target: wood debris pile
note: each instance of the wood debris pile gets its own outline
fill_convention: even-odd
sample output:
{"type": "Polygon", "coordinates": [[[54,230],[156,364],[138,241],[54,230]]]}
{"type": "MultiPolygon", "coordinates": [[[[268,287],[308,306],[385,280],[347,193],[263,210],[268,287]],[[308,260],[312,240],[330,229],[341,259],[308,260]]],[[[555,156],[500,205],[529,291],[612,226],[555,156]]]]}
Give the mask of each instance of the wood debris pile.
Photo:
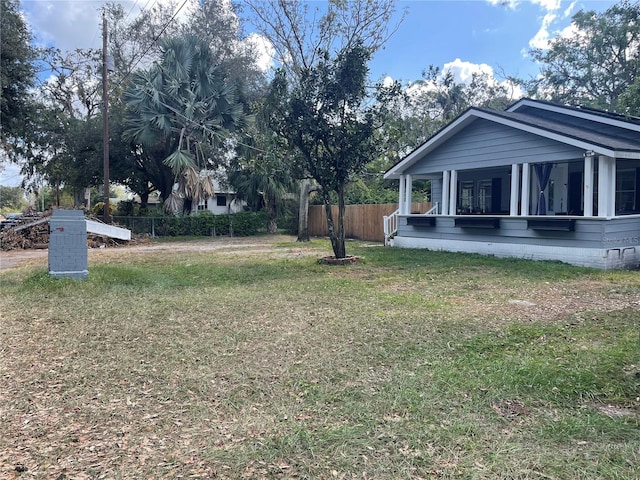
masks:
{"type": "MultiPolygon", "coordinates": [[[[49,242],[49,219],[51,212],[39,213],[41,212],[27,212],[14,219],[10,222],[4,222],[0,231],[0,251],[8,251],[22,249],[47,249],[49,242]]],[[[93,234],[89,233],[87,236],[87,244],[89,248],[100,248],[120,246],[131,244],[131,242],[93,234]]],[[[138,243],[144,240],[143,238],[138,238],[133,241],[138,243]]]]}
{"type": "Polygon", "coordinates": [[[49,220],[50,212],[41,213],[37,212],[27,212],[18,217],[9,225],[4,225],[0,233],[0,250],[8,251],[19,249],[47,249],[49,241],[49,220]]]}

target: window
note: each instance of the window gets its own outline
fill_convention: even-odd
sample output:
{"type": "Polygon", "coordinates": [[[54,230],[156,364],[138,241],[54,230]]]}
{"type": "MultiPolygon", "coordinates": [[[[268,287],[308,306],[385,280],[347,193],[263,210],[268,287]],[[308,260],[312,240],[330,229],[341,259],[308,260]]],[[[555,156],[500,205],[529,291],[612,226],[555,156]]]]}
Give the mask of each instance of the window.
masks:
{"type": "Polygon", "coordinates": [[[458,208],[463,213],[472,213],[474,208],[474,181],[461,181],[460,184],[460,196],[458,208]]]}
{"type": "Polygon", "coordinates": [[[622,213],[636,211],[636,169],[622,169],[617,172],[616,181],[616,211],[622,213]]]}
{"type": "Polygon", "coordinates": [[[226,197],[225,195],[218,195],[216,196],[217,206],[221,206],[223,207],[227,206],[227,202],[226,197]]]}
{"type": "Polygon", "coordinates": [[[478,188],[479,192],[478,199],[478,208],[481,214],[482,213],[492,212],[492,180],[480,180],[478,183],[478,188]]]}
{"type": "Polygon", "coordinates": [[[204,201],[200,201],[197,207],[198,212],[199,211],[203,211],[208,210],[208,201],[205,199],[204,201]]]}

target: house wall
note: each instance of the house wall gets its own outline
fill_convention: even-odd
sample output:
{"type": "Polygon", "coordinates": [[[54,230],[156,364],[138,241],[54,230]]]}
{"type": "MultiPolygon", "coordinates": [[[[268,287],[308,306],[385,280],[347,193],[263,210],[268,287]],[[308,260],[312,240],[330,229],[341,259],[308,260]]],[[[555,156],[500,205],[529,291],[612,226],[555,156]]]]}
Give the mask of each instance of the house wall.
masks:
{"type": "Polygon", "coordinates": [[[245,203],[240,201],[235,200],[235,194],[220,194],[209,198],[204,202],[202,202],[198,205],[194,205],[192,209],[192,213],[195,213],[203,211],[208,211],[215,215],[234,213],[242,211],[245,203]],[[220,198],[224,197],[225,205],[218,205],[218,198],[220,198]]]}
{"type": "Polygon", "coordinates": [[[489,121],[482,119],[478,119],[453,138],[438,147],[433,151],[429,153],[429,162],[418,162],[403,173],[414,175],[421,175],[441,172],[445,170],[460,170],[478,168],[485,168],[522,163],[556,162],[571,160],[579,160],[583,158],[584,150],[489,121]]]}
{"type": "Polygon", "coordinates": [[[557,260],[572,264],[606,269],[617,268],[636,268],[640,263],[640,215],[633,215],[614,219],[573,217],[575,221],[575,231],[559,231],[535,230],[527,228],[527,219],[538,219],[544,217],[500,217],[500,228],[464,228],[455,226],[455,217],[447,216],[437,216],[435,226],[415,226],[407,224],[407,216],[400,217],[398,221],[398,232],[392,243],[396,246],[476,253],[540,260],[557,260]]]}

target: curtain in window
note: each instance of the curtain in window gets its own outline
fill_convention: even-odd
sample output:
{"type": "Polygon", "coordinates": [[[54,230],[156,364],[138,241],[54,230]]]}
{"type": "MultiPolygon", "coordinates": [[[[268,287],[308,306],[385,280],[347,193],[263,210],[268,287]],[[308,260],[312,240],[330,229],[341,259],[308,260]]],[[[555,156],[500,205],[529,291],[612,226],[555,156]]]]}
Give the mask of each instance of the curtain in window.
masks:
{"type": "Polygon", "coordinates": [[[554,164],[548,163],[545,164],[535,164],[534,167],[538,181],[538,185],[540,193],[538,201],[537,211],[537,215],[547,215],[546,201],[544,193],[549,181],[552,168],[554,164]]]}

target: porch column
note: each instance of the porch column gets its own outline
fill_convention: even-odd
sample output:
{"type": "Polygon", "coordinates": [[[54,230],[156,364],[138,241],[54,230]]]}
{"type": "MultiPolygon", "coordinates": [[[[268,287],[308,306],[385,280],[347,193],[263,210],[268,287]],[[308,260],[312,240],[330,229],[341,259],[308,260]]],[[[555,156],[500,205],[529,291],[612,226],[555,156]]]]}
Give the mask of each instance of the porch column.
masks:
{"type": "Polygon", "coordinates": [[[449,215],[456,215],[457,205],[457,170],[451,170],[450,175],[449,201],[449,215]]]}
{"type": "Polygon", "coordinates": [[[522,177],[521,200],[521,216],[525,216],[529,215],[530,193],[530,167],[529,163],[522,163],[522,177]]]}
{"type": "Polygon", "coordinates": [[[593,216],[593,190],[594,168],[594,156],[593,152],[589,152],[585,154],[584,165],[584,186],[583,195],[584,201],[583,212],[583,216],[588,217],[593,216]]]}
{"type": "Polygon", "coordinates": [[[520,172],[520,166],[517,164],[512,164],[511,171],[511,181],[510,204],[510,216],[518,216],[518,203],[520,172]]]}
{"type": "Polygon", "coordinates": [[[615,215],[616,172],[616,163],[615,158],[600,155],[599,159],[598,170],[598,217],[610,217],[615,215]]]}
{"type": "Polygon", "coordinates": [[[412,198],[412,177],[410,174],[405,176],[405,214],[411,214],[412,198]]]}
{"type": "Polygon", "coordinates": [[[404,209],[405,189],[406,185],[405,184],[405,175],[400,175],[399,186],[399,197],[398,206],[399,214],[402,215],[404,214],[404,209]]]}
{"type": "Polygon", "coordinates": [[[449,215],[449,203],[450,181],[450,171],[446,170],[443,171],[442,188],[441,211],[443,215],[449,215]]]}

